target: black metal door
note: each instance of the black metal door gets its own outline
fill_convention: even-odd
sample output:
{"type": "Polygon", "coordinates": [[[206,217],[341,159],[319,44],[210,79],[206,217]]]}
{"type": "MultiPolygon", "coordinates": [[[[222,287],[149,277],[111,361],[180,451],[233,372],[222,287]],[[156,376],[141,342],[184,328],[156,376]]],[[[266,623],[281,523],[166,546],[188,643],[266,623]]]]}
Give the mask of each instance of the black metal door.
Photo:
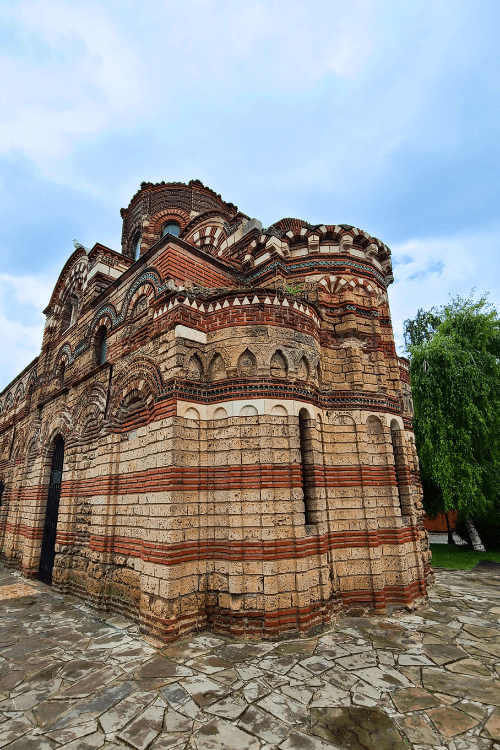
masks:
{"type": "Polygon", "coordinates": [[[52,574],[55,556],[55,547],[59,506],[64,455],[64,441],[62,437],[58,437],[55,442],[54,452],[52,460],[47,503],[44,526],[38,579],[44,583],[51,584],[52,580],[52,574]]]}

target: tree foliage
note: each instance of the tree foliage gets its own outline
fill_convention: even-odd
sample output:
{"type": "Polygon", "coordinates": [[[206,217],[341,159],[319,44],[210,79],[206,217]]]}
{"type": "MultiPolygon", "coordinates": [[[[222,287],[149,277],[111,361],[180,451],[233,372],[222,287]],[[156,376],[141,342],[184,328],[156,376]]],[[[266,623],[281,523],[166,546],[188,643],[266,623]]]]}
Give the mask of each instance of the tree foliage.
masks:
{"type": "Polygon", "coordinates": [[[415,436],[424,480],[438,489],[431,502],[435,509],[441,504],[443,510],[457,509],[462,519],[470,515],[483,516],[498,504],[500,480],[500,318],[484,296],[475,302],[471,293],[468,299],[457,297],[441,308],[428,311],[419,310],[415,319],[405,321],[405,340],[411,363],[410,370],[415,412],[414,417],[415,436]]]}

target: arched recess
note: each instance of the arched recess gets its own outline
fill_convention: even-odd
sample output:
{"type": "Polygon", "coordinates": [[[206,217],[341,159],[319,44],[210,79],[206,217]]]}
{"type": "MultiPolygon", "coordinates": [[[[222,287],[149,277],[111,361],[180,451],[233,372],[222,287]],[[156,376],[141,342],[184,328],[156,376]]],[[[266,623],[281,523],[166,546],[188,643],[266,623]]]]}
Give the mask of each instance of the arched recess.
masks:
{"type": "Polygon", "coordinates": [[[27,408],[29,409],[31,402],[32,397],[37,385],[37,375],[36,370],[32,370],[29,376],[27,383],[26,394],[26,398],[27,408]]]}
{"type": "Polygon", "coordinates": [[[226,370],[224,361],[221,355],[217,353],[210,362],[209,371],[210,380],[214,381],[226,378],[226,370]]]}
{"type": "Polygon", "coordinates": [[[271,359],[270,366],[271,377],[286,378],[288,373],[288,364],[286,359],[281,350],[277,350],[273,355],[271,359]]]}
{"type": "Polygon", "coordinates": [[[307,409],[303,408],[299,412],[298,420],[300,455],[305,525],[311,525],[316,521],[313,505],[315,504],[314,473],[313,426],[310,413],[307,409]]]}
{"type": "Polygon", "coordinates": [[[187,362],[186,367],[186,378],[189,380],[193,380],[198,381],[203,379],[204,371],[203,364],[198,354],[193,354],[187,362]]]}
{"type": "Polygon", "coordinates": [[[288,412],[287,408],[283,405],[279,404],[272,406],[271,413],[272,416],[277,416],[284,417],[288,416],[288,412]]]}
{"type": "Polygon", "coordinates": [[[257,416],[258,412],[257,408],[253,405],[249,404],[242,406],[239,413],[240,416],[248,417],[249,416],[257,416]]]}
{"type": "Polygon", "coordinates": [[[96,332],[101,326],[105,326],[110,332],[114,328],[119,320],[114,306],[110,304],[107,304],[95,314],[88,328],[88,340],[92,341],[95,337],[96,332]]]}
{"type": "Polygon", "coordinates": [[[62,304],[62,308],[60,318],[60,334],[62,334],[77,321],[80,303],[79,296],[74,289],[70,289],[62,304]]]}
{"type": "Polygon", "coordinates": [[[76,322],[80,300],[86,283],[88,267],[88,257],[85,249],[79,248],[69,258],[60,274],[53,291],[49,304],[44,312],[47,316],[50,327],[57,335],[63,334],[72,323],[76,322]]]}
{"type": "Polygon", "coordinates": [[[237,368],[238,376],[243,377],[247,377],[256,375],[257,371],[257,364],[255,356],[251,351],[247,348],[238,358],[237,368]]]}
{"type": "Polygon", "coordinates": [[[13,406],[14,404],[14,398],[11,392],[6,396],[4,403],[4,409],[5,413],[8,413],[13,406]]]}
{"type": "Polygon", "coordinates": [[[156,270],[150,269],[144,272],[132,286],[128,293],[122,308],[121,315],[121,319],[124,320],[128,317],[132,318],[152,305],[161,285],[160,278],[156,270]],[[139,308],[136,306],[141,302],[139,308]]]}
{"type": "Polygon", "coordinates": [[[300,360],[298,365],[297,372],[297,376],[298,380],[304,381],[308,381],[310,376],[310,370],[309,365],[307,359],[303,356],[300,360]]]}
{"type": "Polygon", "coordinates": [[[39,432],[31,437],[28,443],[26,451],[26,469],[29,471],[32,467],[36,459],[37,454],[39,449],[39,432]]]}
{"type": "Polygon", "coordinates": [[[105,386],[99,383],[90,385],[82,395],[79,408],[75,415],[75,430],[80,439],[92,437],[96,437],[102,427],[105,407],[106,403],[106,391],[105,386]]]}
{"type": "Polygon", "coordinates": [[[126,372],[117,378],[112,390],[110,401],[110,409],[111,423],[114,430],[126,431],[149,421],[153,414],[155,402],[162,389],[162,380],[160,371],[152,360],[141,358],[129,364],[126,372]]]}
{"type": "Polygon", "coordinates": [[[399,503],[402,515],[410,515],[412,510],[412,502],[411,504],[409,473],[406,465],[405,454],[405,449],[403,432],[398,421],[394,419],[390,423],[392,445],[399,503]]]}
{"type": "Polygon", "coordinates": [[[387,464],[387,447],[385,442],[384,427],[380,418],[374,415],[370,415],[366,421],[367,441],[367,450],[370,460],[370,464],[375,465],[387,464]]]}
{"type": "Polygon", "coordinates": [[[143,313],[147,311],[149,302],[147,294],[143,294],[138,297],[132,308],[131,317],[136,318],[143,313]]]}
{"type": "Polygon", "coordinates": [[[71,360],[71,349],[69,344],[64,344],[58,353],[56,357],[52,371],[52,378],[62,387],[66,381],[67,369],[71,360]]]}
{"type": "Polygon", "coordinates": [[[216,408],[213,415],[213,419],[216,420],[226,419],[228,417],[227,410],[223,407],[219,407],[217,408],[216,408]]]}
{"type": "Polygon", "coordinates": [[[63,475],[65,443],[63,436],[59,433],[52,442],[51,449],[52,454],[51,459],[48,491],[44,517],[43,531],[38,572],[38,578],[41,582],[51,585],[55,558],[55,549],[61,490],[63,475]]]}

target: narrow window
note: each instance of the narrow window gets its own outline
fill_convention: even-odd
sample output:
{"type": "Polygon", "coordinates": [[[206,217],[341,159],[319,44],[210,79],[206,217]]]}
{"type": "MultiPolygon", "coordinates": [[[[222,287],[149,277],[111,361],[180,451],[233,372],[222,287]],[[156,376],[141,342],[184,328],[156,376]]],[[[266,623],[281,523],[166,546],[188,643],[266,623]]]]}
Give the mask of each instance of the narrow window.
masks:
{"type": "Polygon", "coordinates": [[[64,387],[65,377],[65,370],[66,366],[64,361],[60,364],[59,371],[59,379],[60,387],[64,387]]]}
{"type": "Polygon", "coordinates": [[[401,431],[398,423],[396,420],[392,420],[390,427],[395,469],[397,485],[397,490],[401,514],[404,514],[402,494],[402,478],[404,474],[404,466],[405,468],[401,431]]]}
{"type": "Polygon", "coordinates": [[[79,307],[77,298],[73,297],[70,303],[71,307],[70,321],[70,325],[72,325],[77,322],[78,314],[78,309],[79,307]]]}
{"type": "Polygon", "coordinates": [[[98,331],[97,342],[97,357],[96,357],[98,366],[104,364],[107,360],[107,330],[104,326],[98,331]]]}
{"type": "Polygon", "coordinates": [[[312,443],[311,439],[310,416],[306,409],[302,409],[299,413],[299,432],[303,496],[304,502],[305,524],[309,525],[313,523],[313,516],[311,506],[312,472],[313,458],[312,443]]]}
{"type": "Polygon", "coordinates": [[[136,240],[134,244],[134,261],[138,260],[140,256],[141,244],[141,239],[142,241],[141,235],[139,235],[136,240]]]}
{"type": "Polygon", "coordinates": [[[2,499],[5,489],[5,484],[3,480],[4,479],[0,480],[0,508],[2,505],[2,499]]]}

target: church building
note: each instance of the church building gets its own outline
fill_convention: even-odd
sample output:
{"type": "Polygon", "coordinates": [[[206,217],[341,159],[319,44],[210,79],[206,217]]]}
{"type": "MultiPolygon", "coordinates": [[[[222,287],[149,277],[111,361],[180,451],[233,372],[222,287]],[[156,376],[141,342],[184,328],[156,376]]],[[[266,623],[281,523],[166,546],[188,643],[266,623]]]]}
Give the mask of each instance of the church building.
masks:
{"type": "Polygon", "coordinates": [[[121,214],[123,221],[121,253],[97,243],[89,250],[78,243],[61,272],[45,312],[46,323],[40,355],[0,394],[0,559],[8,565],[91,604],[103,612],[120,612],[138,622],[141,630],[165,641],[204,628],[240,636],[268,637],[304,632],[330,621],[339,612],[385,611],[422,604],[432,577],[427,535],[422,523],[421,487],[412,424],[412,403],[408,363],[396,354],[386,289],[393,279],[390,248],[368,233],[349,225],[313,224],[294,218],[281,219],[267,229],[197,180],[184,183],[144,183],[121,214]]]}

